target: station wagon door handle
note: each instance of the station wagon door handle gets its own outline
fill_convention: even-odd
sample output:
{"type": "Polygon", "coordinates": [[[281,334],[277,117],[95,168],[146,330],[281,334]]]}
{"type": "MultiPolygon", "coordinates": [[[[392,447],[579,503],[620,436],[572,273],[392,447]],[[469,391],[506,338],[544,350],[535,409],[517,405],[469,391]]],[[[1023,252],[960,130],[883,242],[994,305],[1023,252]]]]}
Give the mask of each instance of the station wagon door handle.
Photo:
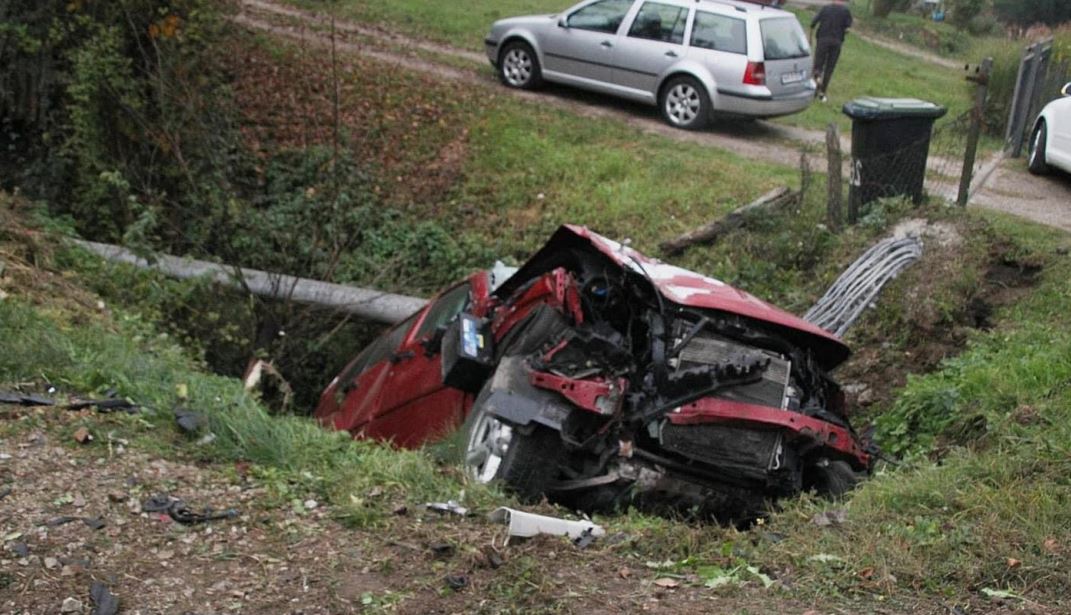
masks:
{"type": "Polygon", "coordinates": [[[674,58],[678,57],[678,55],[675,51],[671,50],[668,51],[664,54],[669,57],[674,58]]]}
{"type": "Polygon", "coordinates": [[[604,40],[599,44],[603,47],[609,48],[613,46],[612,42],[607,40],[604,40]]]}

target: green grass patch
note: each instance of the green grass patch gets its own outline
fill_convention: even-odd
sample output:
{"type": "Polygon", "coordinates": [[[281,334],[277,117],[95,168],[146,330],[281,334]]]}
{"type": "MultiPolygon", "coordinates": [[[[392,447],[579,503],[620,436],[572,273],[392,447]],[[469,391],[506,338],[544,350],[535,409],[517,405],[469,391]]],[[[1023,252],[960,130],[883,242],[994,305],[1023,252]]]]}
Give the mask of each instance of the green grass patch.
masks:
{"type": "Polygon", "coordinates": [[[1001,312],[994,330],[972,336],[967,350],[931,374],[913,377],[890,411],[878,419],[878,438],[888,452],[908,455],[903,468],[889,468],[861,488],[845,503],[850,521],[834,530],[820,528],[808,522],[812,514],[831,505],[804,501],[789,503],[786,512],[774,518],[770,527],[789,537],[764,549],[766,562],[793,562],[802,578],[814,583],[831,583],[845,592],[890,593],[910,588],[960,598],[969,594],[1010,588],[1019,595],[1050,601],[1065,598],[1064,589],[1071,583],[1065,546],[1071,538],[1071,359],[1071,342],[1066,323],[1071,304],[1071,261],[1056,250],[1066,248],[1067,236],[994,213],[985,217],[998,237],[1008,240],[1021,259],[1045,255],[1046,268],[1035,292],[1001,312]],[[838,559],[813,558],[823,552],[838,559]]]}
{"type": "MultiPolygon", "coordinates": [[[[142,417],[156,427],[153,437],[138,432],[143,421],[126,425],[132,431],[119,433],[155,443],[150,448],[161,451],[160,442],[176,445],[181,454],[212,461],[246,461],[256,465],[255,473],[280,494],[315,494],[336,504],[341,519],[359,526],[376,525],[389,518],[391,507],[401,502],[412,504],[456,498],[465,487],[456,472],[444,472],[421,451],[398,451],[382,444],[352,440],[348,434],[324,430],[308,418],[270,415],[235,379],[209,374],[170,339],[131,314],[118,314],[115,319],[73,323],[69,314],[45,312],[13,297],[0,302],[0,329],[11,348],[0,357],[0,383],[48,382],[71,394],[100,394],[109,388],[147,408],[142,417]],[[202,446],[182,439],[173,424],[173,407],[180,405],[204,414],[215,440],[202,446]]],[[[487,501],[490,492],[477,486],[467,487],[469,501],[487,501]]]]}

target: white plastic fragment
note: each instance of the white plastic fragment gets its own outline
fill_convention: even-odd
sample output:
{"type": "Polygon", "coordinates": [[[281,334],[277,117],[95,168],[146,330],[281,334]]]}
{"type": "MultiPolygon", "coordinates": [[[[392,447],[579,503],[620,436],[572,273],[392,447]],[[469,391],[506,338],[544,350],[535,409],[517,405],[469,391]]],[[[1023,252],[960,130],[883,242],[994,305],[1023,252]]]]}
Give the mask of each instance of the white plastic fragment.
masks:
{"type": "Polygon", "coordinates": [[[446,502],[430,502],[425,504],[425,507],[429,510],[440,513],[452,513],[460,516],[464,516],[468,514],[468,509],[462,506],[456,500],[450,500],[446,502]]]}
{"type": "Polygon", "coordinates": [[[530,537],[540,534],[567,536],[571,539],[576,539],[587,532],[596,537],[605,535],[605,529],[587,520],[572,521],[520,511],[506,507],[501,507],[489,513],[489,519],[493,522],[509,525],[509,535],[519,537],[530,537]]]}

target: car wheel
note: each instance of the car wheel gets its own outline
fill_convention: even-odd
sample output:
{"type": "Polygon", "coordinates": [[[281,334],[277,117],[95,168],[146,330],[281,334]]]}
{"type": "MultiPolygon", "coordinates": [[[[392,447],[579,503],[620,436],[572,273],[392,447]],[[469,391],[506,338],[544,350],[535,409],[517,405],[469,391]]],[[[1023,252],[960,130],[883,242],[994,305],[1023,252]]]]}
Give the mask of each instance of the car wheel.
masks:
{"type": "Polygon", "coordinates": [[[512,41],[505,44],[499,53],[498,70],[500,80],[507,86],[520,89],[533,89],[539,87],[542,83],[541,69],[538,58],[531,46],[522,41],[512,41]]]}
{"type": "Polygon", "coordinates": [[[820,496],[835,498],[843,495],[855,487],[859,481],[859,477],[847,462],[839,460],[833,461],[822,459],[810,468],[810,484],[820,496]]]}
{"type": "Polygon", "coordinates": [[[705,88],[698,80],[687,76],[679,76],[671,79],[662,87],[659,105],[663,119],[672,126],[689,130],[696,130],[706,126],[710,114],[711,104],[705,88]]]}
{"type": "Polygon", "coordinates": [[[1046,121],[1041,120],[1033,132],[1031,137],[1029,151],[1029,163],[1028,167],[1030,172],[1036,175],[1041,175],[1049,173],[1050,168],[1046,161],[1047,129],[1046,121]]]}
{"type": "Polygon", "coordinates": [[[465,449],[463,463],[466,472],[471,479],[482,484],[500,482],[524,501],[538,501],[557,478],[557,460],[564,450],[559,433],[537,424],[526,433],[503,422],[494,415],[486,401],[491,395],[491,381],[488,381],[474,403],[472,411],[465,425],[464,434],[465,449]]]}

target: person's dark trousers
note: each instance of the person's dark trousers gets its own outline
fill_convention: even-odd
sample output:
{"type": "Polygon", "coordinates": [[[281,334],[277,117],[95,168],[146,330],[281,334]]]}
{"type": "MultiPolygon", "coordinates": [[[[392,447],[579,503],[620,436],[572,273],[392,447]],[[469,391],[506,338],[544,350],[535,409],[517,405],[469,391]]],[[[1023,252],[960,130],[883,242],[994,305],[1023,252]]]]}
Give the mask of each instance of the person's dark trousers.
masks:
{"type": "Polygon", "coordinates": [[[818,84],[818,90],[819,94],[825,94],[827,90],[840,55],[841,49],[841,45],[838,41],[832,40],[819,40],[817,46],[815,58],[815,73],[818,84]]]}

